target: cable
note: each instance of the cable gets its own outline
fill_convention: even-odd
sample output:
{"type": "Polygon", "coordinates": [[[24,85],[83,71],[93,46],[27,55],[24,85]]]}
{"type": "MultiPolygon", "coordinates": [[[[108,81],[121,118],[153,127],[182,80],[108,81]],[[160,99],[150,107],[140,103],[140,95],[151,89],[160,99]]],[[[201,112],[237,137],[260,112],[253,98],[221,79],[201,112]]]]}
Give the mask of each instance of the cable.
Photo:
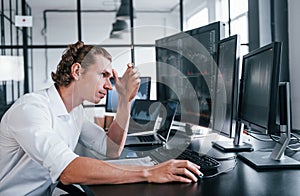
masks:
{"type": "Polygon", "coordinates": [[[272,135],[270,135],[268,136],[272,139],[271,140],[277,143],[279,143],[279,141],[280,137],[272,135]]]}
{"type": "MultiPolygon", "coordinates": [[[[297,148],[293,148],[289,145],[288,144],[287,149],[297,152],[300,151],[300,146],[297,148]]],[[[299,143],[298,145],[300,145],[299,143]]]]}
{"type": "Polygon", "coordinates": [[[236,159],[237,156],[235,155],[233,156],[221,158],[219,158],[213,157],[213,158],[218,161],[224,161],[236,159]]]}
{"type": "Polygon", "coordinates": [[[296,140],[297,138],[298,142],[300,142],[300,138],[296,135],[297,134],[291,133],[291,137],[292,135],[296,140]]]}
{"type": "Polygon", "coordinates": [[[263,135],[267,135],[266,134],[254,131],[251,131],[250,129],[247,129],[243,130],[243,133],[248,134],[263,135]]]}
{"type": "MultiPolygon", "coordinates": [[[[252,134],[260,135],[264,135],[266,134],[250,131],[252,130],[244,130],[243,132],[247,135],[248,135],[253,138],[259,140],[257,141],[268,142],[272,142],[279,143],[280,145],[279,139],[280,141],[280,136],[272,135],[273,134],[268,134],[270,138],[271,139],[262,139],[255,136],[252,134]]],[[[293,148],[293,146],[295,146],[300,145],[300,137],[293,133],[290,133],[291,136],[290,141],[291,142],[295,142],[297,143],[288,144],[286,148],[293,151],[297,152],[300,151],[300,146],[296,148],[293,148]]],[[[279,132],[282,133],[286,133],[284,132],[279,132]]]]}
{"type": "MultiPolygon", "coordinates": [[[[279,141],[280,137],[275,135],[269,134],[270,139],[262,139],[255,136],[253,134],[261,135],[265,135],[265,134],[254,132],[252,132],[248,130],[244,130],[244,132],[247,136],[248,135],[253,138],[259,141],[266,142],[271,142],[280,143],[279,141]]],[[[292,148],[292,146],[299,145],[300,145],[300,138],[296,135],[292,133],[291,134],[292,138],[291,136],[290,142],[294,142],[292,141],[295,140],[297,141],[294,141],[298,143],[289,144],[287,147],[287,149],[297,152],[298,151],[300,151],[300,146],[296,148],[292,148]]]]}
{"type": "MultiPolygon", "coordinates": [[[[253,135],[254,134],[255,134],[257,133],[253,132],[244,131],[244,133],[253,138],[259,141],[266,142],[271,142],[274,140],[270,139],[265,139],[259,138],[253,135]]],[[[258,134],[259,135],[266,135],[264,134],[258,134]]]]}
{"type": "MultiPolygon", "coordinates": [[[[300,151],[300,146],[296,148],[292,148],[292,146],[299,145],[300,145],[300,141],[299,137],[294,134],[290,134],[293,136],[290,140],[291,143],[293,141],[291,140],[296,140],[297,143],[294,143],[287,145],[287,149],[294,151],[300,151]]],[[[279,140],[280,137],[278,136],[270,135],[270,137],[274,142],[279,143],[280,143],[279,140]],[[275,139],[276,136],[278,139],[275,139]]]]}
{"type": "MultiPolygon", "coordinates": [[[[253,135],[253,134],[260,135],[266,135],[266,134],[259,133],[250,131],[244,131],[245,134],[248,135],[253,138],[259,141],[266,142],[271,142],[273,141],[277,143],[279,142],[280,137],[275,135],[269,134],[268,135],[271,138],[269,139],[265,139],[259,138],[253,135]]],[[[294,134],[290,133],[292,134],[290,135],[294,137],[291,137],[291,140],[298,140],[296,141],[300,142],[300,138],[294,134]]]]}

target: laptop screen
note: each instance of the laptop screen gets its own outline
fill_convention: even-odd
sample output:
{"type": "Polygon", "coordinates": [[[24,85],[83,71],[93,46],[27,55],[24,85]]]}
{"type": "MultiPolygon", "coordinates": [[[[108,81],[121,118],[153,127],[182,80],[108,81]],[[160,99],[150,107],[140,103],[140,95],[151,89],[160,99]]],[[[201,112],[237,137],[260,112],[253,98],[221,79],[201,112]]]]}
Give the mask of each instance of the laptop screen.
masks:
{"type": "Polygon", "coordinates": [[[160,127],[157,132],[157,135],[161,137],[164,141],[168,141],[169,133],[170,135],[170,129],[175,116],[176,111],[178,106],[178,102],[169,100],[162,102],[162,107],[160,107],[160,112],[159,116],[161,119],[160,127]]]}
{"type": "Polygon", "coordinates": [[[174,118],[178,105],[177,101],[172,101],[170,100],[161,102],[152,100],[136,100],[132,107],[128,133],[137,133],[147,131],[153,131],[155,126],[157,126],[157,136],[162,140],[167,141],[170,132],[170,128],[174,118]],[[158,119],[160,121],[158,125],[157,124],[158,119]]]}
{"type": "Polygon", "coordinates": [[[144,121],[148,122],[149,121],[155,121],[159,113],[160,106],[161,106],[160,102],[155,101],[151,100],[136,100],[132,108],[131,113],[131,118],[135,120],[143,122],[144,121]]]}
{"type": "Polygon", "coordinates": [[[132,107],[131,112],[131,116],[129,124],[129,128],[128,133],[136,133],[144,131],[150,131],[154,130],[154,127],[155,123],[160,111],[161,103],[156,101],[150,100],[135,100],[132,107]]]}

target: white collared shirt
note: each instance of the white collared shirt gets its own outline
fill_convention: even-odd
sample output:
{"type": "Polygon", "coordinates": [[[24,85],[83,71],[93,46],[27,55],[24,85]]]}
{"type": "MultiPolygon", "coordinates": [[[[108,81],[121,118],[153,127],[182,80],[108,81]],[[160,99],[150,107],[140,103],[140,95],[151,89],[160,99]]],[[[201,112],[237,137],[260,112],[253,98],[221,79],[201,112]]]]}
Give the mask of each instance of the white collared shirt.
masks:
{"type": "Polygon", "coordinates": [[[67,165],[78,156],[74,151],[78,141],[85,146],[102,154],[106,153],[106,134],[102,129],[86,119],[84,115],[83,107],[81,105],[75,108],[69,113],[67,111],[63,102],[54,85],[47,89],[25,95],[16,101],[3,117],[1,122],[0,129],[0,195],[48,195],[51,191],[51,187],[58,179],[60,175],[67,165]]]}

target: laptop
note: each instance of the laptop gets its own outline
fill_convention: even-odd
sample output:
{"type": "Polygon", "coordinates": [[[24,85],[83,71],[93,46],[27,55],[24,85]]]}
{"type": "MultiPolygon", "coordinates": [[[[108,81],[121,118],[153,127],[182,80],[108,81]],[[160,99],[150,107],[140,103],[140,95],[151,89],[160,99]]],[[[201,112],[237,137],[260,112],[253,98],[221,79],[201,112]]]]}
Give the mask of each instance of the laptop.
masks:
{"type": "Polygon", "coordinates": [[[125,146],[132,146],[155,145],[161,145],[167,142],[170,134],[172,122],[173,122],[178,105],[177,101],[168,100],[160,102],[161,101],[145,100],[136,100],[132,108],[131,113],[131,118],[129,123],[128,134],[126,141],[125,146]]]}

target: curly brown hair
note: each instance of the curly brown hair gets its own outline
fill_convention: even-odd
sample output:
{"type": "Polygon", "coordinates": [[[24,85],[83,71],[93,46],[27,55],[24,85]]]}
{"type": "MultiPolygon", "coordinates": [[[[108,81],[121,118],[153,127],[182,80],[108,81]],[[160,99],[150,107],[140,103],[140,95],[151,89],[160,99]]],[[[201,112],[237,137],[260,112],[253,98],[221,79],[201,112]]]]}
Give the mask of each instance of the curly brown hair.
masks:
{"type": "Polygon", "coordinates": [[[71,67],[74,63],[78,63],[82,65],[80,66],[85,70],[84,72],[88,69],[89,65],[93,64],[95,61],[94,57],[96,56],[94,55],[101,55],[105,58],[112,62],[112,58],[110,54],[103,48],[99,46],[87,45],[85,45],[83,41],[79,41],[74,44],[69,45],[67,49],[62,53],[61,59],[57,67],[56,73],[52,72],[51,75],[52,79],[55,83],[55,85],[59,86],[63,86],[67,87],[74,79],[74,78],[71,74],[71,67]]]}

